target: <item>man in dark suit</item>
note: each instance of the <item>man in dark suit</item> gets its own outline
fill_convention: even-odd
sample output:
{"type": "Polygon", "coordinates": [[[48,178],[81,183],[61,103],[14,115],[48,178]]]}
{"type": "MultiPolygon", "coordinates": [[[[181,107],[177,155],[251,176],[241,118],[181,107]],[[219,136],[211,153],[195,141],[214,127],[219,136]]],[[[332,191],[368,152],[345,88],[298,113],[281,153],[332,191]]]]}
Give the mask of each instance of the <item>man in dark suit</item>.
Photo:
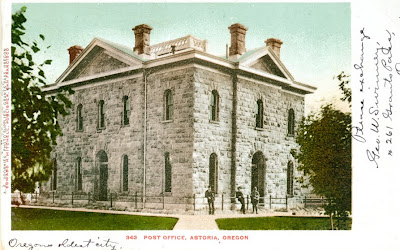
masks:
{"type": "Polygon", "coordinates": [[[244,196],[241,190],[241,187],[239,186],[237,191],[236,193],[236,197],[239,201],[241,204],[241,211],[244,215],[245,213],[245,201],[244,196]]]}
{"type": "Polygon", "coordinates": [[[209,209],[209,215],[214,214],[214,209],[215,211],[214,204],[215,196],[213,190],[212,192],[211,187],[210,185],[205,193],[205,197],[207,198],[209,209]]]}

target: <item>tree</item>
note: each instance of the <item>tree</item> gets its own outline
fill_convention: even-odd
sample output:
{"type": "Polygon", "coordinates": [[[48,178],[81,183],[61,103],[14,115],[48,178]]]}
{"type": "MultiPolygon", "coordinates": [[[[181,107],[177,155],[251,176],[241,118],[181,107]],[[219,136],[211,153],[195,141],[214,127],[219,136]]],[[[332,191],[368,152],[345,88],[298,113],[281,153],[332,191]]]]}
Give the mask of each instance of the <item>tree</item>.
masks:
{"type": "Polygon", "coordinates": [[[343,71],[338,75],[333,78],[339,79],[337,80],[341,83],[339,83],[339,87],[342,92],[343,96],[341,99],[343,101],[347,101],[351,107],[351,87],[349,87],[350,81],[350,76],[345,74],[343,71]]]}
{"type": "MultiPolygon", "coordinates": [[[[332,229],[334,229],[334,219],[336,219],[336,227],[340,228],[340,221],[346,218],[351,212],[351,176],[352,172],[351,159],[351,114],[337,110],[330,104],[321,107],[319,113],[314,113],[303,119],[297,130],[296,142],[300,145],[299,151],[292,150],[292,154],[299,163],[298,169],[304,172],[307,177],[298,180],[306,185],[311,185],[313,193],[327,198],[327,204],[324,205],[325,213],[330,216],[332,229]]],[[[343,99],[350,102],[349,94],[343,99]]],[[[343,77],[336,77],[343,82],[343,77]]],[[[348,82],[342,85],[345,89],[348,82]]]]}
{"type": "MultiPolygon", "coordinates": [[[[12,191],[17,189],[23,192],[31,192],[34,190],[35,182],[47,181],[52,171],[52,163],[50,156],[52,145],[56,145],[56,136],[63,134],[57,120],[57,116],[61,115],[65,116],[71,106],[71,101],[67,98],[67,94],[72,92],[69,88],[64,88],[52,95],[47,97],[40,87],[46,85],[46,78],[43,69],[43,65],[50,65],[53,60],[46,60],[40,64],[34,63],[34,57],[41,49],[37,41],[32,41],[32,45],[22,40],[25,33],[24,23],[28,20],[24,15],[27,7],[23,7],[12,15],[12,30],[11,34],[12,44],[11,50],[12,60],[12,132],[12,191]]],[[[45,40],[45,36],[39,34],[41,41],[45,40]]]]}

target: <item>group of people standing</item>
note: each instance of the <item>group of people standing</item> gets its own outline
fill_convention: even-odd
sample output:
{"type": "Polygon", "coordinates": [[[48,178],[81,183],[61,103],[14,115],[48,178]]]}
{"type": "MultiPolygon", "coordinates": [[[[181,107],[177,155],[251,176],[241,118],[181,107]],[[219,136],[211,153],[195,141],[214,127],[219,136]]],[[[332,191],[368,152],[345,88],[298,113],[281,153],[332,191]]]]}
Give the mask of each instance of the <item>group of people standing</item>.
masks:
{"type": "MultiPolygon", "coordinates": [[[[210,215],[213,215],[215,211],[214,203],[215,199],[215,194],[213,190],[212,191],[211,186],[209,186],[205,193],[205,197],[207,198],[208,204],[208,210],[210,215]]],[[[251,201],[253,209],[253,214],[255,211],[258,215],[258,205],[260,197],[260,195],[256,187],[255,186],[251,194],[251,201]]],[[[236,197],[241,204],[241,210],[240,208],[241,213],[245,214],[245,196],[244,196],[240,186],[239,186],[236,193],[236,197]]]]}

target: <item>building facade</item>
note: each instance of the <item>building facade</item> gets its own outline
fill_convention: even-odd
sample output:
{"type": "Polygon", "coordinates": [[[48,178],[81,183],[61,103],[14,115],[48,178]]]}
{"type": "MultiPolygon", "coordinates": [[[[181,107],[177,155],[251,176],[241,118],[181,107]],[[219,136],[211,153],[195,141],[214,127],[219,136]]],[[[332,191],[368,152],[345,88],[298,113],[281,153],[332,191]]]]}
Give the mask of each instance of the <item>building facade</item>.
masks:
{"type": "Polygon", "coordinates": [[[70,98],[73,103],[70,115],[58,119],[63,131],[53,151],[54,164],[53,175],[44,189],[59,192],[91,193],[96,201],[106,201],[113,193],[123,201],[123,197],[141,196],[141,207],[160,208],[159,196],[167,200],[170,208],[186,208],[193,204],[199,208],[204,206],[204,193],[210,185],[219,201],[222,196],[234,198],[237,187],[241,186],[245,194],[249,195],[254,187],[258,187],[261,196],[289,197],[294,205],[297,198],[303,196],[304,191],[295,179],[303,174],[296,170],[296,164],[289,151],[298,147],[295,142],[295,130],[304,115],[304,96],[315,91],[314,87],[295,81],[280,59],[281,40],[269,38],[263,47],[247,51],[245,45],[246,26],[234,24],[229,27],[231,34],[231,45],[226,56],[221,57],[207,53],[207,41],[190,36],[150,46],[151,27],[145,24],[134,27],[135,47],[131,49],[111,42],[96,38],[84,49],[76,45],[69,49],[70,65],[54,84],[44,89],[50,95],[65,85],[71,87],[75,92],[70,98]]]}

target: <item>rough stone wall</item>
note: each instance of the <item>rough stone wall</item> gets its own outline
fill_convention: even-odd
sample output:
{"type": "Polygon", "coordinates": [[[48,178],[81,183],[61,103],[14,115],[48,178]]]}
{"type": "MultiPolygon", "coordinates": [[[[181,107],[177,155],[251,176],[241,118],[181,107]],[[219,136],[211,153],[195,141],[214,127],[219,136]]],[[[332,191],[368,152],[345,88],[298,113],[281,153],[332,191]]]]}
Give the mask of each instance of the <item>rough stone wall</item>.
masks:
{"type": "Polygon", "coordinates": [[[193,116],[193,77],[194,71],[192,67],[187,67],[183,69],[168,69],[150,74],[148,78],[148,99],[147,122],[148,126],[147,135],[147,156],[146,173],[147,176],[146,183],[147,194],[157,195],[161,195],[164,189],[164,167],[165,163],[164,154],[170,152],[170,160],[172,167],[172,188],[171,192],[166,194],[168,196],[176,197],[177,201],[184,201],[180,197],[191,197],[193,194],[193,187],[192,170],[193,160],[192,156],[193,148],[193,125],[194,121],[193,116]],[[172,91],[173,109],[173,118],[169,121],[165,121],[164,116],[164,92],[169,89],[172,91]]]}
{"type": "Polygon", "coordinates": [[[226,74],[220,72],[212,71],[205,69],[196,68],[194,76],[194,84],[195,88],[194,93],[195,102],[194,107],[194,136],[193,169],[194,191],[196,196],[203,197],[209,184],[209,160],[212,153],[217,154],[218,164],[218,192],[215,196],[220,197],[223,193],[226,198],[230,193],[231,146],[232,114],[232,77],[226,74]],[[210,111],[209,107],[212,93],[213,90],[217,90],[219,95],[219,121],[210,121],[210,111]]]}
{"type": "MultiPolygon", "coordinates": [[[[296,163],[290,153],[290,149],[298,147],[293,136],[287,136],[288,113],[289,109],[293,108],[295,112],[295,130],[304,113],[304,97],[284,92],[277,87],[265,85],[244,79],[239,77],[238,87],[237,134],[237,161],[236,182],[237,186],[242,186],[245,195],[250,195],[251,191],[251,175],[252,161],[253,157],[256,152],[261,152],[265,158],[265,196],[273,195],[271,196],[285,197],[287,190],[287,164],[291,159],[294,163],[294,177],[300,174],[296,169],[296,163]],[[264,109],[263,128],[256,128],[256,104],[258,99],[262,99],[264,109]]],[[[300,184],[294,181],[294,195],[300,195],[300,184]]]]}
{"type": "MultiPolygon", "coordinates": [[[[140,75],[133,79],[118,81],[76,89],[71,99],[73,106],[68,116],[58,119],[65,135],[58,137],[53,156],[57,161],[57,191],[64,192],[76,192],[76,170],[78,157],[82,157],[82,192],[98,193],[99,175],[99,168],[96,163],[96,154],[103,149],[106,153],[108,158],[108,188],[112,193],[126,194],[143,193],[143,159],[144,87],[143,76],[140,75]],[[129,160],[129,177],[128,192],[122,192],[122,161],[125,153],[129,160]],[[97,129],[98,117],[98,106],[100,99],[105,101],[105,129],[97,129]],[[123,98],[126,94],[129,98],[130,106],[129,125],[122,125],[123,98]],[[82,113],[83,119],[83,131],[77,131],[77,108],[79,104],[83,105],[82,113]]],[[[147,79],[147,144],[146,167],[146,196],[161,196],[164,186],[164,153],[169,151],[172,168],[172,192],[167,194],[171,202],[181,202],[185,200],[173,197],[191,197],[193,193],[192,171],[193,139],[193,69],[187,68],[178,70],[168,69],[161,72],[153,72],[147,79]],[[164,122],[164,91],[171,88],[173,97],[173,120],[164,122]]],[[[46,188],[50,189],[50,181],[46,188]]]]}
{"type": "MultiPolygon", "coordinates": [[[[73,105],[70,115],[60,119],[60,124],[63,129],[64,135],[58,138],[58,143],[54,151],[58,166],[57,191],[70,192],[75,190],[76,161],[78,157],[82,157],[83,192],[94,192],[99,191],[93,186],[96,178],[98,183],[99,169],[96,165],[96,154],[103,149],[108,155],[108,188],[113,192],[131,194],[137,192],[141,195],[143,188],[143,153],[144,85],[142,76],[136,77],[138,78],[86,88],[81,90],[77,89],[71,99],[73,105]],[[129,192],[122,192],[122,159],[125,154],[129,157],[129,192]],[[130,125],[122,125],[123,98],[126,94],[130,99],[130,125]],[[106,124],[105,129],[97,129],[98,115],[98,105],[100,100],[105,100],[105,116],[106,124]],[[79,104],[83,104],[83,131],[77,131],[76,120],[76,111],[79,104]]],[[[192,196],[192,167],[193,137],[193,70],[189,69],[175,70],[171,69],[161,73],[156,72],[148,76],[147,127],[146,186],[146,196],[161,196],[164,186],[164,153],[169,151],[172,167],[172,192],[166,195],[175,197],[192,196]],[[173,96],[173,120],[164,122],[164,91],[171,88],[173,96]]]]}
{"type": "MultiPolygon", "coordinates": [[[[287,136],[288,116],[289,109],[293,108],[295,112],[295,129],[301,120],[304,113],[304,97],[286,92],[277,87],[262,84],[239,77],[238,86],[237,117],[237,131],[236,186],[242,186],[245,195],[251,195],[251,172],[253,155],[257,152],[262,152],[266,160],[265,182],[265,196],[271,195],[281,197],[285,197],[287,190],[287,165],[290,160],[294,162],[294,177],[302,175],[296,169],[296,163],[290,153],[290,149],[298,147],[293,136],[287,136]],[[258,99],[262,99],[264,104],[264,119],[263,129],[256,128],[256,104],[258,99]]],[[[232,77],[224,73],[197,68],[195,72],[194,136],[193,169],[194,192],[202,198],[209,183],[209,158],[212,153],[216,153],[218,158],[218,198],[224,193],[224,197],[229,197],[231,185],[230,179],[232,140],[232,106],[233,90],[232,77]],[[210,121],[209,108],[212,90],[217,90],[219,94],[220,109],[218,122],[210,121]]],[[[302,194],[301,185],[294,180],[294,197],[302,194]]]]}
{"type": "MultiPolygon", "coordinates": [[[[172,168],[172,191],[166,195],[169,202],[178,203],[190,202],[180,197],[190,197],[194,194],[198,197],[203,197],[209,183],[209,160],[212,153],[217,154],[218,164],[218,198],[223,194],[229,197],[231,188],[232,120],[233,83],[231,75],[215,70],[191,65],[180,68],[168,68],[150,73],[147,78],[147,117],[146,196],[160,196],[164,193],[165,177],[165,153],[169,151],[172,168]],[[210,120],[209,108],[212,90],[217,90],[219,95],[219,119],[215,122],[210,120]],[[169,121],[164,120],[164,92],[169,89],[173,92],[173,118],[169,121]]],[[[96,154],[103,149],[108,155],[108,187],[112,193],[128,194],[141,193],[143,189],[144,85],[144,79],[142,75],[129,79],[77,88],[71,99],[73,103],[71,114],[64,118],[60,118],[60,124],[63,129],[64,136],[59,137],[54,153],[58,166],[58,191],[69,192],[75,191],[76,175],[76,159],[82,157],[83,192],[99,192],[95,187],[99,177],[99,169],[96,165],[96,154]],[[129,192],[122,192],[122,157],[126,154],[129,160],[129,192]],[[126,94],[130,98],[130,125],[122,125],[123,98],[126,94]],[[99,100],[104,100],[106,124],[105,129],[97,129],[99,100]],[[76,111],[79,104],[83,104],[83,131],[77,131],[76,120],[76,111]]],[[[253,81],[239,76],[237,87],[238,96],[237,105],[237,131],[236,186],[242,186],[245,195],[250,195],[252,159],[256,152],[261,152],[265,158],[265,195],[284,197],[287,191],[287,164],[291,159],[294,163],[294,177],[302,175],[296,169],[296,163],[290,154],[291,148],[297,148],[294,136],[287,136],[288,112],[291,107],[295,112],[295,130],[304,114],[304,96],[293,94],[274,86],[253,81]],[[264,106],[263,129],[255,128],[255,116],[257,99],[262,99],[264,106]]],[[[294,197],[302,195],[301,185],[294,180],[294,197]]]]}
{"type": "Polygon", "coordinates": [[[76,161],[78,157],[82,157],[83,192],[92,192],[96,191],[93,185],[99,174],[99,170],[95,163],[96,155],[100,150],[104,150],[108,158],[108,187],[111,192],[122,192],[122,158],[125,153],[128,157],[129,189],[128,193],[141,192],[143,177],[143,155],[142,151],[143,143],[143,89],[142,76],[136,78],[108,83],[81,89],[76,89],[74,94],[71,98],[73,105],[69,115],[60,119],[60,125],[63,130],[63,136],[58,137],[56,146],[53,154],[57,161],[57,191],[70,192],[75,190],[76,161]],[[130,98],[130,124],[125,126],[121,124],[121,114],[123,110],[123,98],[126,94],[130,98]],[[97,129],[98,115],[98,102],[103,99],[105,103],[105,129],[97,129]],[[83,131],[77,131],[76,119],[77,105],[83,104],[82,114],[83,118],[83,131]]]}

